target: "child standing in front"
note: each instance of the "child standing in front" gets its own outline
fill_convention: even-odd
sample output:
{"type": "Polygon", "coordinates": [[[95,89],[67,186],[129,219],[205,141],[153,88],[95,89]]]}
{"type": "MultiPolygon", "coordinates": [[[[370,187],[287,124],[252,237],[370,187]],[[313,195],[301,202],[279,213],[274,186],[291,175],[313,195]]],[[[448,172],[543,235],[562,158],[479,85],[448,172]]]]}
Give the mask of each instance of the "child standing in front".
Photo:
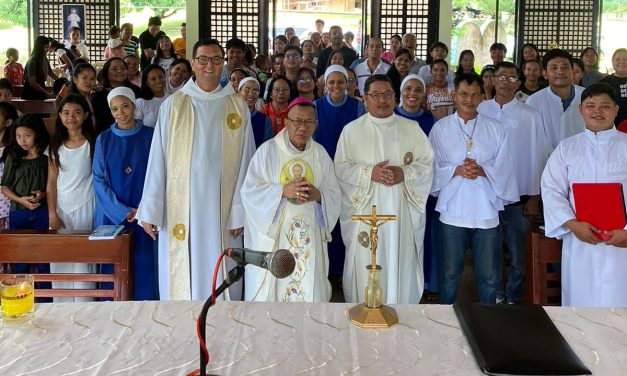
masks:
{"type": "MultiPolygon", "coordinates": [[[[48,168],[48,157],[43,153],[49,142],[49,136],[40,115],[26,114],[17,118],[10,130],[9,142],[0,161],[4,163],[4,170],[1,182],[1,193],[11,200],[9,216],[9,229],[27,229],[48,230],[48,212],[46,204],[46,183],[48,168]]],[[[29,273],[30,266],[26,264],[14,264],[12,273],[29,273]]],[[[37,264],[37,273],[49,273],[49,264],[37,264]]],[[[41,283],[41,287],[49,287],[50,283],[41,283]]]]}
{"type": "MultiPolygon", "coordinates": [[[[92,164],[95,136],[95,132],[88,102],[82,95],[74,94],[69,94],[60,103],[55,126],[55,131],[51,139],[49,150],[48,176],[46,189],[48,206],[49,224],[51,229],[56,230],[62,228],[70,230],[91,230],[93,226],[95,199],[92,183],[92,164]]],[[[56,263],[51,265],[51,271],[55,273],[92,273],[96,271],[95,265],[74,263],[56,263]]],[[[95,288],[95,283],[75,282],[53,282],[53,288],[74,288],[91,289],[95,288]]],[[[79,301],[90,301],[90,298],[55,298],[54,302],[79,301]]]]}

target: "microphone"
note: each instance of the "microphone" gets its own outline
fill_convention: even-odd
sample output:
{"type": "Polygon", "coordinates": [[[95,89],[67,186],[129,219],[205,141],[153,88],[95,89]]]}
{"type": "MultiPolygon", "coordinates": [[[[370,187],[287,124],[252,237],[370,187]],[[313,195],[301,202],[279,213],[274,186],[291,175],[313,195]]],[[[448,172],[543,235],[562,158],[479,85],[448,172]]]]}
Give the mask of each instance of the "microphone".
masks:
{"type": "Polygon", "coordinates": [[[241,265],[251,264],[270,271],[276,278],[282,279],[291,275],[295,267],[295,258],[287,249],[280,249],[275,252],[265,252],[252,250],[244,248],[229,248],[224,251],[224,255],[229,257],[241,265]]]}

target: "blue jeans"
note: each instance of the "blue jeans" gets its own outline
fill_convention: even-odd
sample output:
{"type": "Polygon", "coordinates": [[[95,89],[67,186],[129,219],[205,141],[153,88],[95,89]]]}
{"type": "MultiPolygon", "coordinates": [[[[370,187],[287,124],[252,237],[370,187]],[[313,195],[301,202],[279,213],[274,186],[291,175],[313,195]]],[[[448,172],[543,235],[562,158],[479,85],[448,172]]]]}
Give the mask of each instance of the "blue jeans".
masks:
{"type": "Polygon", "coordinates": [[[506,243],[510,258],[509,270],[507,283],[504,290],[502,274],[503,266],[503,252],[498,252],[496,261],[499,272],[497,291],[497,298],[502,299],[507,298],[508,303],[521,304],[523,301],[523,284],[525,272],[525,237],[531,223],[529,219],[525,217],[523,213],[524,205],[517,205],[513,206],[506,206],[504,211],[499,211],[500,224],[500,244],[506,243]]]}
{"type": "Polygon", "coordinates": [[[496,286],[498,274],[495,262],[496,254],[499,249],[499,228],[483,229],[468,228],[453,226],[440,222],[441,246],[442,255],[440,269],[440,304],[451,304],[455,303],[459,284],[464,266],[464,261],[467,248],[472,248],[474,265],[473,266],[476,278],[479,303],[494,304],[496,300],[496,286]]]}

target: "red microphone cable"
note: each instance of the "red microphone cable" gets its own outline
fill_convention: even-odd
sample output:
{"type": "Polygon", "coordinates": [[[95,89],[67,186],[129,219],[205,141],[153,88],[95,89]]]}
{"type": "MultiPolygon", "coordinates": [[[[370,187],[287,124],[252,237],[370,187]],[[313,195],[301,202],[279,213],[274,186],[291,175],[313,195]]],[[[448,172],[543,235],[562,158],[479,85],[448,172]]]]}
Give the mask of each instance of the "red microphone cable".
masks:
{"type": "MultiPolygon", "coordinates": [[[[225,254],[221,253],[215,267],[214,272],[212,283],[212,293],[211,297],[212,301],[212,304],[215,304],[217,298],[216,295],[216,288],[217,278],[219,271],[224,255],[225,254]]],[[[196,330],[200,345],[204,354],[203,361],[206,366],[209,362],[209,354],[205,342],[202,338],[200,331],[200,316],[197,320],[197,325],[196,330]]],[[[196,369],[185,376],[195,376],[200,373],[200,369],[196,369]]]]}

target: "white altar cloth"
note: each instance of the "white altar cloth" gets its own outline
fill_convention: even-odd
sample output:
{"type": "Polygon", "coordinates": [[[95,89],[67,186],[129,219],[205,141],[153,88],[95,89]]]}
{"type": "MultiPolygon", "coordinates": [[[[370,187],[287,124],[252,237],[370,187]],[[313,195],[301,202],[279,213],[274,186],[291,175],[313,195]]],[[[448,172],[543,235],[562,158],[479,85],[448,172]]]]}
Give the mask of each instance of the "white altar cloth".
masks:
{"type": "MultiPolygon", "coordinates": [[[[374,330],[361,329],[350,324],[347,315],[350,304],[265,303],[222,302],[209,311],[207,334],[211,360],[207,372],[222,375],[451,375],[481,375],[451,306],[425,305],[396,305],[400,323],[388,329],[374,330]]],[[[198,367],[199,352],[195,329],[195,320],[202,306],[201,302],[117,302],[38,304],[32,318],[24,322],[1,322],[0,327],[0,375],[184,375],[198,367]]],[[[576,353],[595,375],[627,375],[627,309],[588,309],[549,307],[547,311],[576,353]]]]}

